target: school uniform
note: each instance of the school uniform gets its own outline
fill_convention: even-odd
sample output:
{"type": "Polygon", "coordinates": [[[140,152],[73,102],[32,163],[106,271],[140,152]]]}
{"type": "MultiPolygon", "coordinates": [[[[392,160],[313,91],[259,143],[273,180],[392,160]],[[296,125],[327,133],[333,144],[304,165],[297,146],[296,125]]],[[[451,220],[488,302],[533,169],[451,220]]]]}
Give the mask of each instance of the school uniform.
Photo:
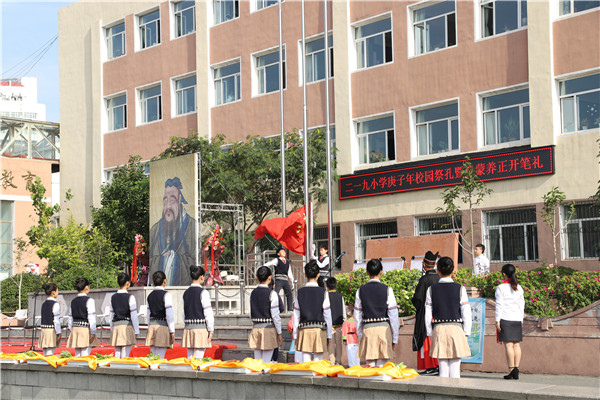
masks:
{"type": "Polygon", "coordinates": [[[292,311],[293,307],[293,301],[294,301],[292,292],[293,286],[290,286],[289,281],[294,282],[294,278],[289,259],[278,257],[266,263],[265,266],[274,266],[275,272],[275,292],[279,293],[282,288],[286,297],[287,303],[287,307],[288,311],[292,311]]]}
{"type": "Polygon", "coordinates": [[[474,276],[478,276],[488,275],[490,271],[490,264],[489,260],[486,256],[482,254],[483,255],[477,256],[474,259],[474,263],[472,275],[474,276]]]}
{"type": "Polygon", "coordinates": [[[438,367],[438,360],[430,357],[429,353],[431,346],[431,341],[426,331],[425,321],[425,302],[427,289],[434,284],[438,283],[440,278],[435,270],[427,270],[424,275],[420,278],[415,290],[413,297],[411,300],[416,310],[415,317],[415,321],[412,345],[413,351],[417,352],[417,369],[422,370],[430,370],[438,367]]]}
{"type": "Polygon", "coordinates": [[[281,333],[281,321],[279,303],[279,296],[266,285],[260,284],[251,292],[250,299],[250,310],[249,314],[252,322],[253,328],[248,338],[249,347],[254,350],[255,359],[261,359],[267,363],[272,360],[274,349],[279,347],[278,337],[281,333]]]}
{"type": "Polygon", "coordinates": [[[329,266],[330,260],[328,255],[327,254],[325,255],[320,255],[316,260],[317,264],[319,268],[320,274],[318,279],[317,282],[320,287],[325,287],[324,283],[329,276],[329,271],[330,273],[329,266]]]}
{"type": "Polygon", "coordinates": [[[61,315],[60,310],[60,306],[57,300],[53,297],[49,297],[42,305],[41,312],[41,331],[38,345],[42,350],[58,348],[59,343],[57,343],[57,335],[61,334],[61,326],[60,319],[61,315]]]}
{"type": "Polygon", "coordinates": [[[170,334],[175,332],[174,314],[172,304],[172,297],[170,293],[165,290],[163,286],[158,286],[147,296],[147,302],[150,313],[147,335],[145,345],[149,346],[165,348],[173,348],[170,339],[170,334]]]}
{"type": "Polygon", "coordinates": [[[315,353],[314,359],[322,359],[322,355],[327,349],[327,339],[331,339],[332,335],[332,322],[329,295],[325,289],[319,287],[316,282],[308,282],[304,287],[298,290],[296,301],[294,303],[293,337],[296,342],[296,351],[303,354],[303,361],[308,361],[304,355],[310,356],[311,353],[315,353]]]}
{"type": "Polygon", "coordinates": [[[120,347],[137,345],[135,335],[139,335],[139,322],[135,297],[127,292],[127,290],[119,290],[111,297],[109,319],[109,324],[111,331],[111,346],[120,347]]]}
{"type": "Polygon", "coordinates": [[[211,347],[208,340],[209,332],[214,332],[214,315],[211,303],[210,293],[199,284],[191,284],[189,288],[183,293],[183,301],[184,305],[183,318],[185,323],[182,341],[182,346],[191,349],[205,349],[211,347]]]}
{"type": "Polygon", "coordinates": [[[329,295],[330,304],[332,319],[332,339],[328,349],[329,359],[332,364],[341,364],[342,360],[342,327],[346,317],[346,309],[343,296],[342,294],[335,291],[329,291],[328,295],[329,295]]]}
{"type": "Polygon", "coordinates": [[[69,312],[68,327],[71,332],[67,342],[67,347],[79,349],[84,348],[89,348],[98,345],[97,337],[91,345],[89,341],[91,335],[96,335],[96,320],[95,301],[84,293],[79,293],[71,302],[71,306],[69,312]]]}
{"type": "Polygon", "coordinates": [[[510,283],[503,283],[497,287],[495,294],[496,303],[495,312],[495,316],[496,322],[500,322],[501,329],[498,337],[499,341],[508,342],[522,342],[522,323],[524,315],[524,294],[521,286],[517,284],[517,290],[512,290],[510,283]]]}

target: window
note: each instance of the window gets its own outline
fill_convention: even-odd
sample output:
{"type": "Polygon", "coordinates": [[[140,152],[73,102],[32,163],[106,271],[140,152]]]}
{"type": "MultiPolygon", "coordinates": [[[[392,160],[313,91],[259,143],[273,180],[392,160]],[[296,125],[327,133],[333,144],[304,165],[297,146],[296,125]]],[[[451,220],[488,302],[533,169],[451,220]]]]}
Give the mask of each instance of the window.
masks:
{"type": "Polygon", "coordinates": [[[576,13],[600,7],[600,1],[596,0],[560,0],[559,7],[560,15],[564,15],[572,13],[576,13]]]}
{"type": "Polygon", "coordinates": [[[143,89],[139,91],[141,114],[141,123],[147,123],[163,119],[162,118],[162,106],[161,85],[157,85],[149,88],[143,89]]]}
{"type": "MultiPolygon", "coordinates": [[[[446,216],[429,216],[427,217],[421,217],[417,218],[416,230],[416,234],[420,236],[449,233],[462,233],[462,220],[461,216],[456,217],[455,221],[456,225],[456,228],[454,228],[450,217],[446,216]]],[[[458,252],[458,262],[459,264],[463,262],[463,250],[461,245],[459,245],[458,252]]],[[[461,238],[459,234],[459,243],[462,243],[461,238]]]]}
{"type": "Polygon", "coordinates": [[[454,0],[450,0],[416,9],[412,11],[415,43],[415,54],[422,54],[456,45],[456,28],[455,21],[456,17],[454,0]]]}
{"type": "Polygon", "coordinates": [[[110,98],[106,100],[107,104],[106,104],[108,116],[108,131],[114,131],[126,128],[127,126],[127,116],[126,93],[118,96],[110,98]]]}
{"type": "Polygon", "coordinates": [[[391,18],[389,17],[354,28],[355,34],[355,42],[357,58],[357,69],[367,68],[385,63],[392,62],[392,41],[391,18]]]}
{"type": "Polygon", "coordinates": [[[394,121],[393,116],[386,116],[357,123],[357,135],[359,143],[359,160],[360,164],[370,164],[393,160],[395,159],[394,121]]]}
{"type": "Polygon", "coordinates": [[[561,119],[562,117],[562,133],[591,129],[600,127],[600,74],[593,75],[567,80],[560,83],[561,119]]]}
{"type": "Polygon", "coordinates": [[[194,13],[195,7],[195,1],[182,1],[173,4],[174,9],[175,37],[179,37],[195,32],[195,17],[194,13]]]}
{"type": "Polygon", "coordinates": [[[364,260],[366,257],[366,240],[398,237],[397,222],[395,221],[384,221],[386,222],[365,223],[356,225],[357,238],[356,243],[356,260],[364,260]]]}
{"type": "Polygon", "coordinates": [[[235,18],[239,17],[239,0],[213,0],[214,22],[215,25],[221,23],[231,20],[235,18]]]}
{"type": "Polygon", "coordinates": [[[530,138],[529,107],[529,94],[528,89],[524,89],[490,96],[483,98],[483,116],[485,145],[492,145],[496,144],[522,140],[530,138]]]}
{"type": "MultiPolygon", "coordinates": [[[[256,56],[255,58],[258,87],[257,94],[264,94],[273,92],[279,90],[279,51],[278,49],[272,52],[256,56]]],[[[286,83],[285,48],[283,51],[283,62],[282,85],[284,90],[286,87],[286,83]]]]}
{"type": "Polygon", "coordinates": [[[483,37],[487,37],[515,30],[527,26],[527,0],[481,0],[482,29],[483,37]]]}
{"type": "MultiPolygon", "coordinates": [[[[306,79],[308,83],[319,81],[325,79],[325,59],[324,38],[322,37],[306,42],[306,79]]],[[[331,35],[328,35],[328,42],[329,58],[330,64],[329,77],[333,77],[333,39],[331,35]]]]}
{"type": "Polygon", "coordinates": [[[486,224],[486,238],[490,261],[495,262],[520,261],[534,261],[538,259],[538,252],[536,214],[535,208],[508,210],[487,213],[485,218],[486,224]]]}
{"type": "Polygon", "coordinates": [[[278,0],[256,0],[256,10],[258,10],[269,7],[278,3],[278,0]]]}
{"type": "MultiPolygon", "coordinates": [[[[576,204],[573,216],[563,232],[564,254],[564,258],[593,258],[597,259],[600,255],[600,207],[593,204],[576,204]]],[[[563,216],[567,219],[569,211],[569,206],[563,206],[563,216]]]]}
{"type": "Polygon", "coordinates": [[[241,83],[240,62],[238,61],[234,63],[213,68],[213,72],[215,96],[215,104],[218,105],[234,102],[241,99],[241,83]]]}
{"type": "Polygon", "coordinates": [[[4,279],[12,275],[13,255],[13,201],[0,200],[0,280],[4,279]]]}
{"type": "Polygon", "coordinates": [[[125,23],[121,23],[106,29],[107,55],[109,60],[117,58],[125,54],[125,23]]]}
{"type": "Polygon", "coordinates": [[[459,149],[458,103],[455,103],[416,111],[416,124],[418,155],[420,156],[452,151],[459,149]]]}
{"type": "MultiPolygon", "coordinates": [[[[314,235],[313,240],[316,246],[316,254],[318,257],[319,253],[318,252],[321,245],[328,246],[328,227],[326,226],[314,227],[314,235]]],[[[330,254],[330,258],[332,265],[336,258],[341,252],[340,229],[339,225],[332,225],[333,232],[332,236],[333,240],[332,250],[333,254],[330,254]]]]}
{"type": "Polygon", "coordinates": [[[139,17],[140,48],[143,49],[151,47],[160,44],[161,41],[160,36],[160,14],[159,10],[157,10],[146,14],[139,17]]]}
{"type": "Polygon", "coordinates": [[[176,113],[177,116],[195,112],[196,110],[196,75],[193,75],[175,80],[176,113]]]}

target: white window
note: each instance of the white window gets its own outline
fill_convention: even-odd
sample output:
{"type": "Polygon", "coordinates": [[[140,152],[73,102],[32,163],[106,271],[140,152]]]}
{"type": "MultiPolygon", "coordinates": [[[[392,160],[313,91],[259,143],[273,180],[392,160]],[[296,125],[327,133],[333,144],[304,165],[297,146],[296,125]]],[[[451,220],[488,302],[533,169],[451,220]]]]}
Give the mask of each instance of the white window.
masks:
{"type": "Polygon", "coordinates": [[[125,24],[124,22],[105,29],[107,48],[107,56],[109,60],[117,58],[125,54],[126,45],[125,38],[125,24]]]}
{"type": "Polygon", "coordinates": [[[106,99],[106,105],[108,117],[108,131],[115,131],[127,128],[127,113],[126,94],[122,94],[117,96],[106,99]]]}
{"type": "Polygon", "coordinates": [[[160,44],[161,40],[160,33],[160,12],[158,9],[147,14],[139,16],[139,32],[140,48],[143,49],[151,47],[160,44]]]}
{"type": "Polygon", "coordinates": [[[155,86],[139,90],[139,94],[141,115],[141,123],[147,123],[163,119],[162,118],[162,107],[161,84],[155,86]]]}
{"type": "MultiPolygon", "coordinates": [[[[416,220],[415,235],[422,236],[439,234],[450,233],[462,233],[462,219],[460,215],[455,220],[456,227],[453,227],[451,218],[447,216],[432,216],[418,217],[416,220]]],[[[463,261],[463,255],[462,246],[459,245],[458,252],[458,262],[460,265],[463,261]]],[[[459,234],[459,242],[462,240],[459,234]]]]}
{"type": "Polygon", "coordinates": [[[600,7],[600,1],[596,0],[559,0],[559,9],[560,15],[568,15],[566,14],[576,13],[600,7]]]}
{"type": "MultiPolygon", "coordinates": [[[[328,227],[326,226],[314,227],[314,235],[313,240],[316,246],[317,253],[321,245],[328,246],[328,227]]],[[[330,260],[334,260],[341,252],[340,229],[340,225],[332,225],[333,233],[332,235],[333,239],[333,243],[332,250],[333,254],[330,254],[330,260]]]]}
{"type": "Polygon", "coordinates": [[[485,242],[487,242],[488,256],[491,262],[526,261],[534,261],[538,259],[538,248],[536,218],[536,213],[535,208],[529,208],[525,209],[520,209],[489,212],[485,214],[486,228],[485,242]]]}
{"type": "Polygon", "coordinates": [[[481,0],[481,7],[482,29],[482,36],[487,37],[519,29],[523,27],[527,26],[527,0],[481,0]]]}
{"type": "Polygon", "coordinates": [[[214,24],[219,24],[239,17],[239,0],[213,0],[214,24]]]}
{"type": "Polygon", "coordinates": [[[256,0],[256,6],[255,4],[256,10],[260,10],[277,4],[278,2],[278,0],[256,0]]]}
{"type": "Polygon", "coordinates": [[[485,145],[494,145],[500,143],[504,143],[524,140],[530,138],[529,101],[529,94],[528,89],[514,91],[488,96],[483,98],[483,118],[485,145]]]}
{"type": "MultiPolygon", "coordinates": [[[[274,51],[255,56],[255,64],[257,84],[257,94],[263,94],[270,93],[279,90],[279,49],[274,50],[274,51]]],[[[283,61],[282,86],[284,90],[286,87],[286,63],[285,65],[286,56],[285,47],[283,50],[283,61]]]]}
{"type": "Polygon", "coordinates": [[[0,280],[4,279],[12,275],[13,255],[13,201],[0,200],[0,280]]]}
{"type": "Polygon", "coordinates": [[[356,129],[359,146],[359,164],[370,164],[388,161],[395,159],[394,117],[390,115],[373,119],[356,122],[356,129]]]}
{"type": "MultiPolygon", "coordinates": [[[[320,37],[306,42],[306,81],[309,83],[324,80],[326,75],[325,68],[325,53],[324,38],[320,37]]],[[[333,77],[333,39],[330,34],[328,38],[329,64],[330,62],[329,77],[333,77]]]]}
{"type": "Polygon", "coordinates": [[[174,82],[176,105],[176,114],[177,116],[186,114],[196,112],[196,74],[189,76],[177,79],[174,82]]]}
{"type": "Polygon", "coordinates": [[[215,97],[215,104],[218,105],[234,102],[241,99],[241,82],[240,63],[238,60],[237,62],[219,66],[213,68],[213,73],[215,97]]]}
{"type": "Polygon", "coordinates": [[[452,104],[444,105],[416,111],[416,127],[418,155],[420,156],[446,152],[459,149],[459,131],[458,108],[458,102],[452,104]]]}
{"type": "Polygon", "coordinates": [[[357,69],[367,68],[393,61],[391,17],[368,23],[354,28],[355,41],[357,60],[357,69]]]}
{"type": "Polygon", "coordinates": [[[456,45],[456,23],[455,0],[448,0],[440,3],[430,5],[412,10],[413,23],[415,46],[415,54],[422,54],[449,47],[456,45]]]}
{"type": "Polygon", "coordinates": [[[175,38],[179,37],[195,32],[195,1],[181,1],[173,4],[174,15],[175,33],[175,38]]]}
{"type": "Polygon", "coordinates": [[[355,256],[356,260],[364,260],[366,257],[366,244],[367,240],[389,238],[393,238],[398,236],[397,221],[385,221],[383,222],[356,224],[356,252],[355,256]]]}
{"type": "Polygon", "coordinates": [[[597,128],[600,127],[600,74],[596,74],[588,76],[576,78],[560,82],[560,91],[562,130],[563,133],[597,128]]]}
{"type": "MultiPolygon", "coordinates": [[[[600,255],[600,207],[593,204],[576,204],[573,216],[563,232],[564,258],[592,258],[597,259],[600,255]]],[[[569,206],[563,206],[563,218],[568,218],[569,212],[569,206]]]]}

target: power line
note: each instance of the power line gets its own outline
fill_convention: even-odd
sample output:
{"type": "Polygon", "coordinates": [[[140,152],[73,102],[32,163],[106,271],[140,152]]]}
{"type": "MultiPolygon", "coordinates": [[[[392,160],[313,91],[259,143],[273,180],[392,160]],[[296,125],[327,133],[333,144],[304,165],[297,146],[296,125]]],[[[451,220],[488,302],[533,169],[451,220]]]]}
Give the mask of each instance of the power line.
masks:
{"type": "Polygon", "coordinates": [[[39,48],[34,52],[28,56],[11,67],[5,70],[2,75],[5,77],[9,74],[10,78],[8,79],[20,79],[32,70],[49,50],[53,44],[57,41],[58,37],[58,33],[51,38],[51,39],[46,42],[39,48]]]}

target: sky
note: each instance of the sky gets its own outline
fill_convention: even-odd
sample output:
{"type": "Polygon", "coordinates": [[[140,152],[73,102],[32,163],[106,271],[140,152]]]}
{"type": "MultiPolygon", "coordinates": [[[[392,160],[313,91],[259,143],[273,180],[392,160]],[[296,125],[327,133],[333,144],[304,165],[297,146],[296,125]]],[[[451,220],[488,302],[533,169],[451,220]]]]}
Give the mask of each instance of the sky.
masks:
{"type": "MultiPolygon", "coordinates": [[[[38,50],[58,33],[57,20],[57,10],[73,2],[44,1],[0,0],[1,50],[1,78],[13,78],[10,68],[21,62],[38,50]],[[5,74],[6,69],[9,73],[5,74]]],[[[53,122],[60,122],[59,115],[59,102],[58,41],[55,41],[47,52],[26,76],[38,77],[38,102],[46,105],[46,120],[53,122]]]]}

